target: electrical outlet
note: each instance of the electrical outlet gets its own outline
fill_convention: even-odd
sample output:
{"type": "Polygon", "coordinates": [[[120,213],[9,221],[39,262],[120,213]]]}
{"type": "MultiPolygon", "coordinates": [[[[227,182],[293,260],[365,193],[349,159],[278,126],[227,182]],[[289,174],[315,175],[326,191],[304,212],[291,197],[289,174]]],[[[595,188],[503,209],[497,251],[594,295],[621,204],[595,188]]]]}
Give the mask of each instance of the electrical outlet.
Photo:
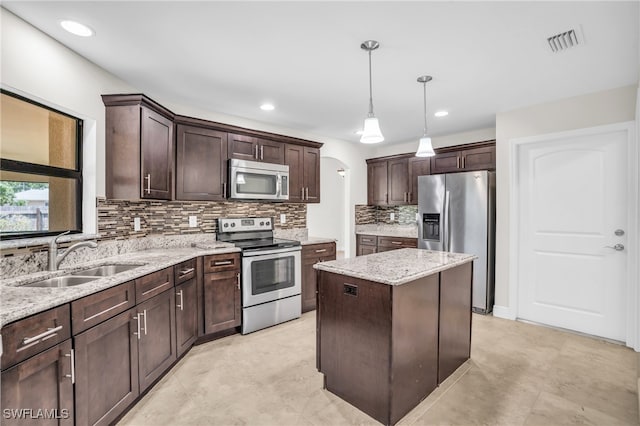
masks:
{"type": "Polygon", "coordinates": [[[282,224],[286,223],[286,214],[280,214],[280,223],[282,224]]]}
{"type": "Polygon", "coordinates": [[[390,214],[390,220],[393,221],[395,220],[395,214],[396,213],[392,212],[390,214]]]}
{"type": "Polygon", "coordinates": [[[197,216],[189,216],[189,227],[197,227],[197,216]]]}
{"type": "Polygon", "coordinates": [[[139,217],[135,217],[134,220],[134,231],[140,231],[141,229],[141,222],[139,217]]]}

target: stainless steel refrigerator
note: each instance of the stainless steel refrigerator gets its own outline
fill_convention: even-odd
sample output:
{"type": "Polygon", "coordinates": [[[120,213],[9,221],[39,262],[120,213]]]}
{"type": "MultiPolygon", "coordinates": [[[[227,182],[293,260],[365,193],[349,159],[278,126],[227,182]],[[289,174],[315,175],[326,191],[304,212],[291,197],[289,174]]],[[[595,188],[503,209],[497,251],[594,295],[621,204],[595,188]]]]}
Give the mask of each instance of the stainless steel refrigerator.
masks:
{"type": "Polygon", "coordinates": [[[473,279],[472,304],[474,312],[491,313],[494,302],[495,274],[495,172],[478,171],[425,176],[418,177],[418,199],[419,225],[418,248],[474,254],[479,257],[473,263],[473,279]]]}

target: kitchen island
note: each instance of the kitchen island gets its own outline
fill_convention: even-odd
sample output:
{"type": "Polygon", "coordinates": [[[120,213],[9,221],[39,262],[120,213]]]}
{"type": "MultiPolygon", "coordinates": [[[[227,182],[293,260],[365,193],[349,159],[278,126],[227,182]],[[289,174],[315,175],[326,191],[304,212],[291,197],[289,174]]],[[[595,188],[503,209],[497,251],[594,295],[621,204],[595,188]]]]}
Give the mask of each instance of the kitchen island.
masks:
{"type": "Polygon", "coordinates": [[[324,376],[324,387],[328,390],[384,424],[395,424],[470,357],[471,321],[471,300],[473,255],[407,248],[353,258],[319,263],[314,266],[318,271],[317,350],[317,368],[324,376]]]}

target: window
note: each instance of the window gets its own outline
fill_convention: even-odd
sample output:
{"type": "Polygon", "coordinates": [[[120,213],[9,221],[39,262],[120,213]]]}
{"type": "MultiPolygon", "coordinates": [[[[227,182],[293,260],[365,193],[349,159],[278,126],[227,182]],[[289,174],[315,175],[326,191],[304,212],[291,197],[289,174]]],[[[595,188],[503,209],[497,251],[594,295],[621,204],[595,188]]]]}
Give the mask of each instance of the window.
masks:
{"type": "Polygon", "coordinates": [[[0,238],[17,238],[52,235],[68,230],[79,233],[82,228],[82,167],[81,160],[82,120],[4,90],[0,91],[0,238]]]}

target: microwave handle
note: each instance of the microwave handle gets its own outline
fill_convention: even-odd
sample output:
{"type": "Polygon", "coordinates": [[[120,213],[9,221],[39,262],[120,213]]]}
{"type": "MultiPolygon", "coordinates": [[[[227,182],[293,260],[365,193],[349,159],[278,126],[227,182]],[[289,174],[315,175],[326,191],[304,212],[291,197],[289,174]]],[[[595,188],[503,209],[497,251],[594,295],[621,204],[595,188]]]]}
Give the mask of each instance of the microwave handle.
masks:
{"type": "Polygon", "coordinates": [[[282,187],[282,177],[279,173],[277,176],[276,185],[276,197],[278,197],[278,199],[281,195],[282,187]]]}

